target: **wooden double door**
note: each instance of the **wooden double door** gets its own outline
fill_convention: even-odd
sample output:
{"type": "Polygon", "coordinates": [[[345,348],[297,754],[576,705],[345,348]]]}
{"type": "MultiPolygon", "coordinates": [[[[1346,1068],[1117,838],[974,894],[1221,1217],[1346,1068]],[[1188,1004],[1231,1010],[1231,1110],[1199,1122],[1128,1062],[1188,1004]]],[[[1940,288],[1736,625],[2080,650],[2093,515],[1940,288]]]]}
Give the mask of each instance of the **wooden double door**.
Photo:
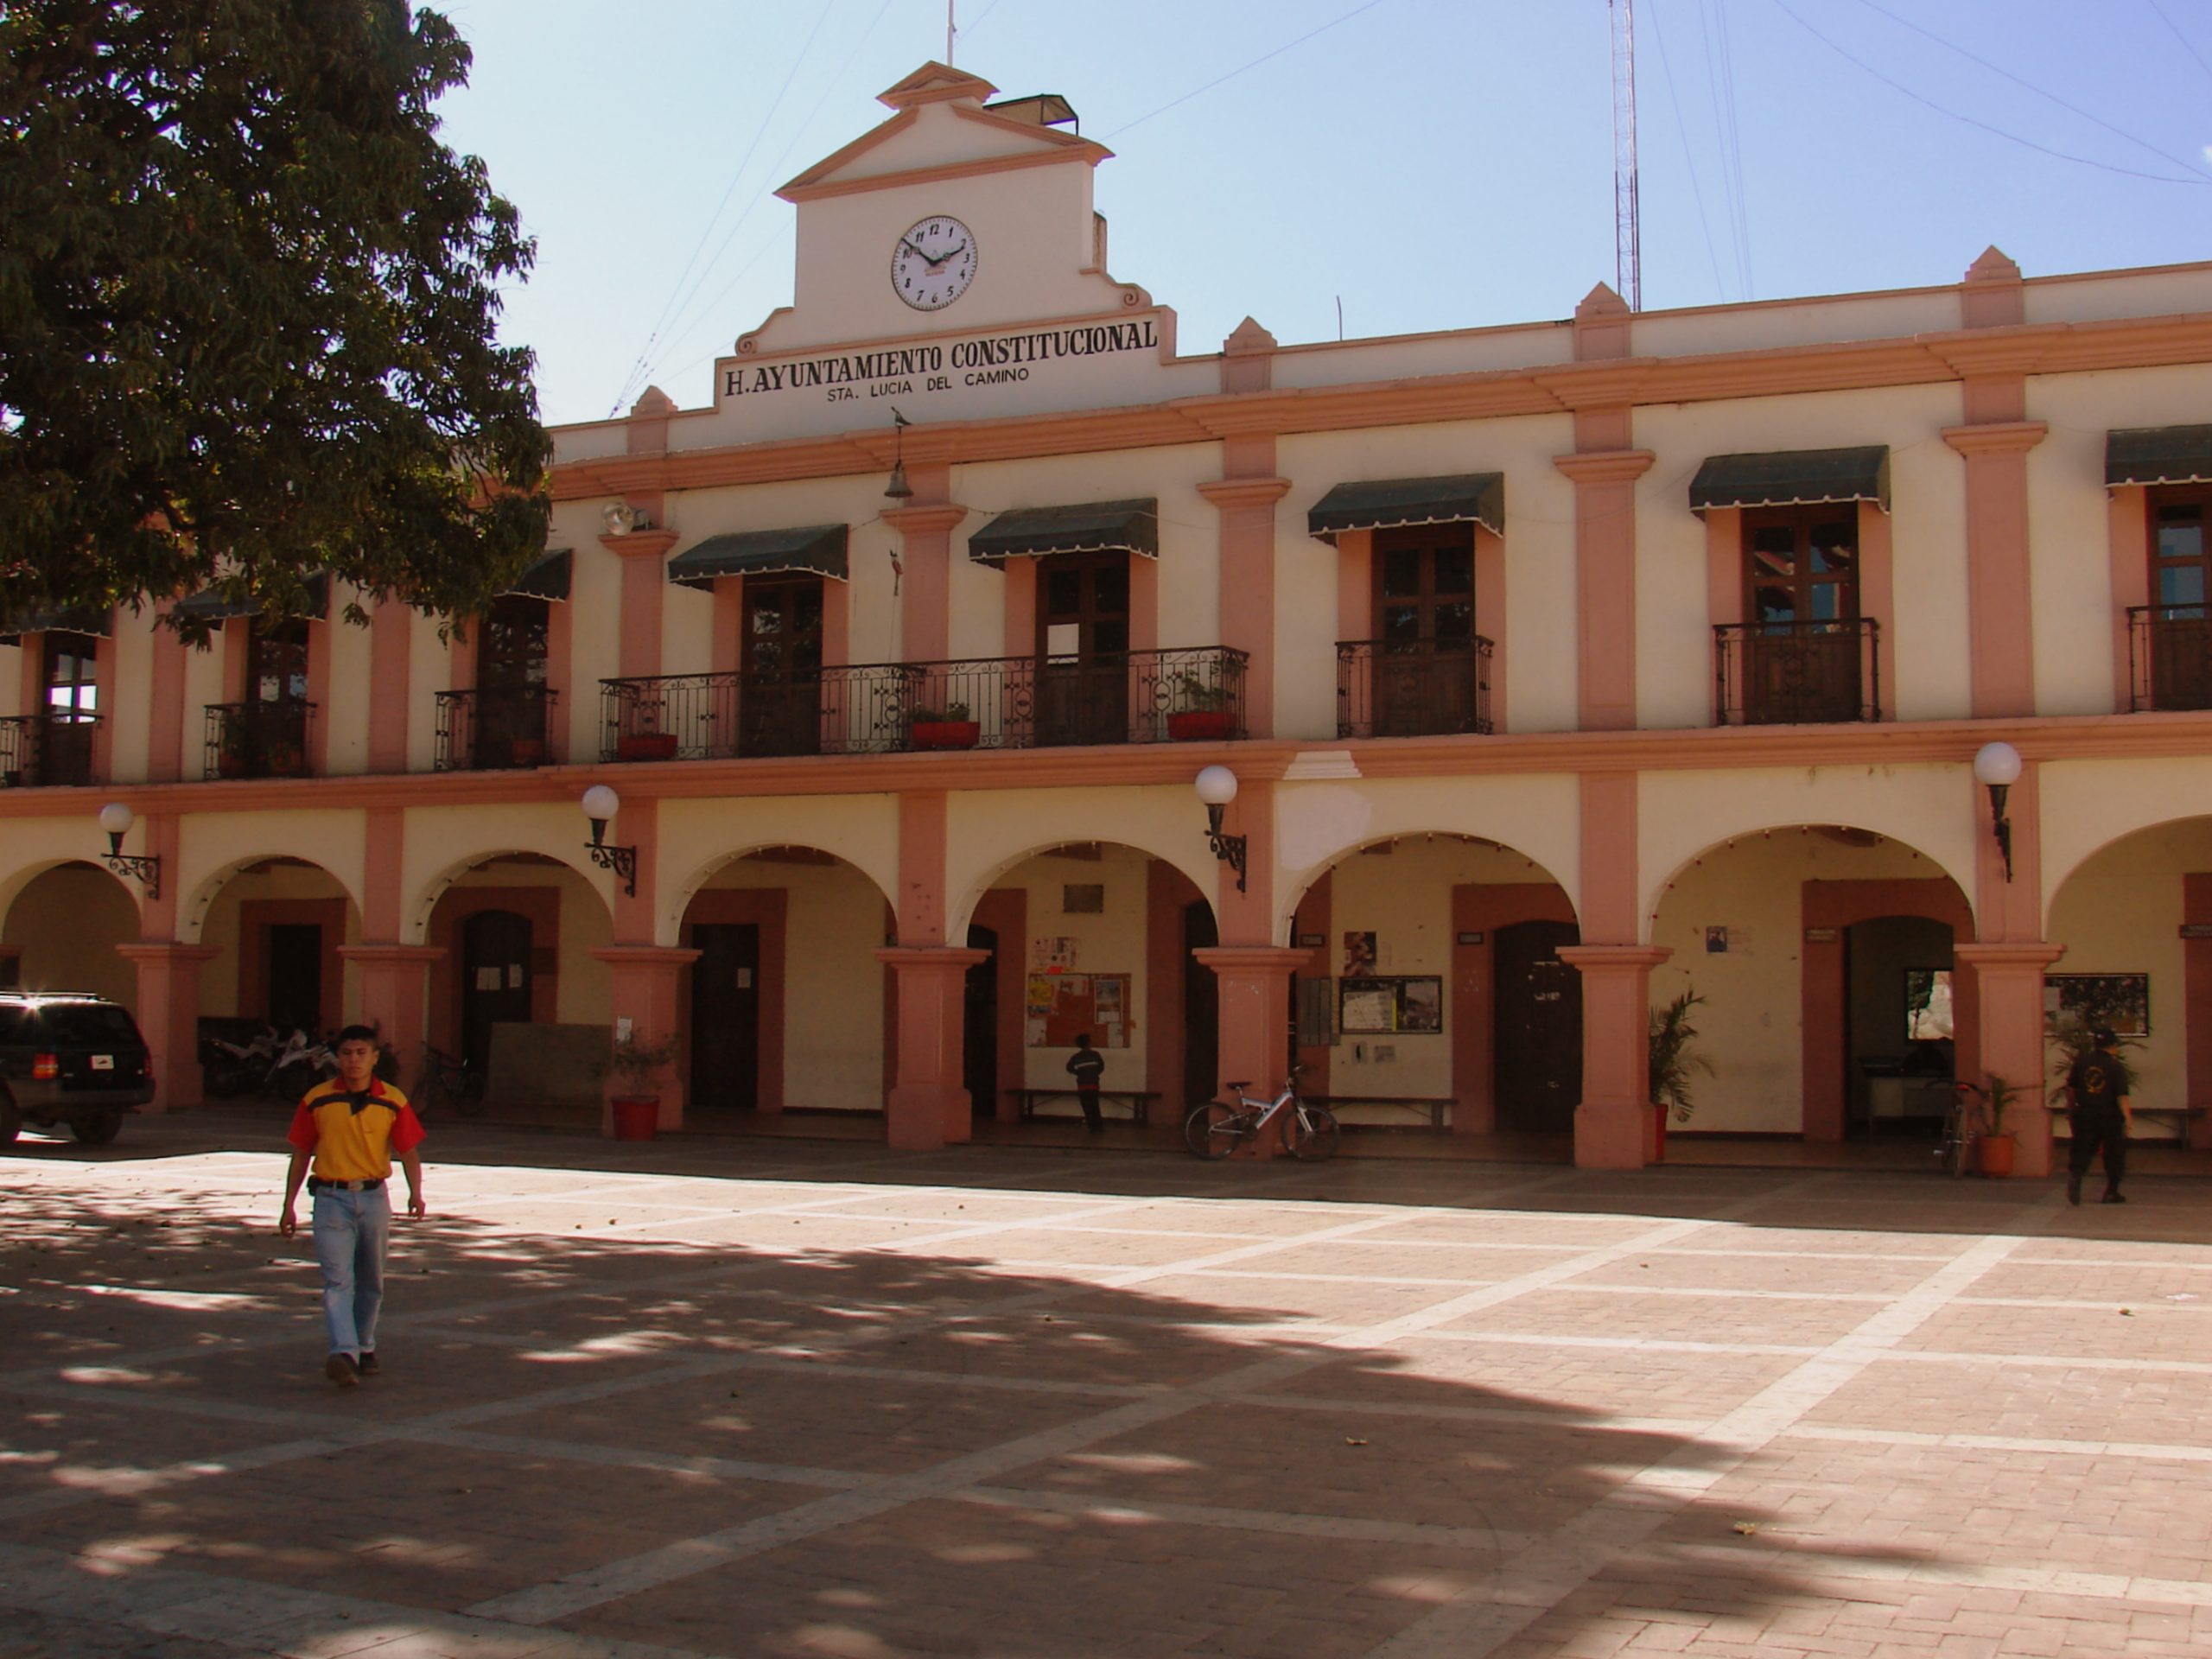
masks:
{"type": "Polygon", "coordinates": [[[1574,923],[1538,920],[1497,928],[1493,940],[1495,1095],[1499,1128],[1527,1133],[1572,1134],[1573,1110],[1582,1094],[1582,1000],[1580,972],[1558,955],[1560,948],[1579,944],[1579,929],[1574,923]]]}
{"type": "Polygon", "coordinates": [[[1051,745],[1118,743],[1129,741],[1130,627],[1129,555],[1124,550],[1052,555],[1040,561],[1037,583],[1036,742],[1051,745]]]}

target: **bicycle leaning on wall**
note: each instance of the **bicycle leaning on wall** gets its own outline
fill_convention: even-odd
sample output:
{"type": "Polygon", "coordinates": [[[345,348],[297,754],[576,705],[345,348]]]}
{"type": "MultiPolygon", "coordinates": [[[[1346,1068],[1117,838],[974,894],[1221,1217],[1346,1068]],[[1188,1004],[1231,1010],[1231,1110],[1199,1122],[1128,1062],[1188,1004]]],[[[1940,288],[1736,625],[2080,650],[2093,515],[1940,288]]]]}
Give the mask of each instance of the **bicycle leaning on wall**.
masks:
{"type": "Polygon", "coordinates": [[[1238,1097],[1236,1105],[1209,1101],[1193,1109],[1185,1120],[1185,1140],[1194,1154],[1208,1160],[1224,1158],[1241,1145],[1255,1140],[1271,1123],[1279,1122],[1283,1148],[1292,1156],[1307,1160],[1327,1159],[1337,1152],[1341,1129],[1328,1107],[1299,1098],[1295,1092],[1295,1076],[1306,1067],[1297,1066],[1278,1095],[1271,1100],[1252,1097],[1243,1092],[1249,1084],[1241,1080],[1225,1084],[1238,1097]]]}

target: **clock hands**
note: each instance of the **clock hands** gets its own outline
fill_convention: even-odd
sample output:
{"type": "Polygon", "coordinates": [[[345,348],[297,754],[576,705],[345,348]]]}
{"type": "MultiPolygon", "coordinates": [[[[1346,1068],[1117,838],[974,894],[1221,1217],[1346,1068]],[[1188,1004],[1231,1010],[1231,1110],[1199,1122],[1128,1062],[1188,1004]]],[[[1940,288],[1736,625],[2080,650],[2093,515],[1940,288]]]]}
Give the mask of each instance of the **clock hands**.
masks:
{"type": "Polygon", "coordinates": [[[940,255],[933,257],[907,237],[902,237],[900,240],[903,245],[924,260],[933,270],[968,249],[971,244],[964,242],[940,255]]]}

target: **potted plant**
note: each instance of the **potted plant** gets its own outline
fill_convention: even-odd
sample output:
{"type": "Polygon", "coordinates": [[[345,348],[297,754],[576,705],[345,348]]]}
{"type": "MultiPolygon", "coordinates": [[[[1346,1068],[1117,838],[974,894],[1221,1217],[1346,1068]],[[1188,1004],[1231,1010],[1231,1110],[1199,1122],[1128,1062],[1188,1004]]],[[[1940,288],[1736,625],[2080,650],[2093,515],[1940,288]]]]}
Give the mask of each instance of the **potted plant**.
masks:
{"type": "Polygon", "coordinates": [[[662,707],[658,703],[638,705],[617,741],[617,759],[623,761],[664,760],[674,757],[678,747],[677,734],[661,730],[662,707]]]}
{"type": "Polygon", "coordinates": [[[980,741],[981,721],[971,718],[969,705],[962,702],[950,702],[941,709],[918,707],[912,713],[909,722],[911,744],[915,750],[963,750],[974,748],[980,741]]]}
{"type": "Polygon", "coordinates": [[[223,779],[236,779],[248,776],[251,771],[252,755],[248,726],[245,721],[233,715],[225,716],[221,721],[218,741],[217,772],[223,779]]]}
{"type": "Polygon", "coordinates": [[[1671,1111],[1678,1123],[1688,1123],[1695,1110],[1691,1084],[1694,1074],[1714,1075],[1714,1068],[1710,1058],[1693,1047],[1699,1035],[1691,1012],[1708,1001],[1688,985],[1669,1004],[1649,1011],[1648,1051],[1649,1098],[1655,1111],[1655,1158],[1663,1157],[1667,1116],[1671,1111]]]}
{"type": "Polygon", "coordinates": [[[1226,740],[1235,735],[1236,713],[1231,706],[1232,696],[1230,687],[1189,671],[1176,676],[1173,706],[1166,715],[1170,739],[1180,741],[1226,740]]]}
{"type": "Polygon", "coordinates": [[[618,1091],[610,1101],[616,1139],[650,1140],[655,1137],[658,1111],[658,1084],[662,1071],[676,1056],[678,1042],[673,1034],[652,1043],[641,1039],[633,1025],[625,1025],[613,1039],[607,1058],[594,1067],[594,1075],[602,1079],[613,1077],[618,1091]]]}
{"type": "Polygon", "coordinates": [[[1988,1073],[1986,1080],[1987,1126],[1978,1140],[1978,1167],[1985,1177],[2006,1177],[2012,1173],[2017,1153],[2017,1135],[2004,1128],[2005,1114],[2017,1096],[2017,1090],[1997,1074],[1988,1073]]]}

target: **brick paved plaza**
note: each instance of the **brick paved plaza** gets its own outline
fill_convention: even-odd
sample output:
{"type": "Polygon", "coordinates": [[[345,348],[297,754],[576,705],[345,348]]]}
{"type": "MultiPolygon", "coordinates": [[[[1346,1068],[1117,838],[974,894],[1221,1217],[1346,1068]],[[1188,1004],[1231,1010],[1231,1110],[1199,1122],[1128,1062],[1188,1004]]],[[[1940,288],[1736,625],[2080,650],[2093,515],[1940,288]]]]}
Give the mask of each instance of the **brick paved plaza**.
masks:
{"type": "Polygon", "coordinates": [[[276,1238],[279,1123],[200,1116],[136,1122],[105,1152],[29,1135],[1,1156],[0,1656],[1329,1656],[2196,1654],[2212,1651],[2212,1224],[2201,1180],[2143,1178],[2127,1207],[2066,1209],[2055,1184],[1952,1182],[1923,1174],[1669,1168],[1616,1177],[1548,1167],[1357,1159],[1324,1167],[1209,1166],[1164,1154],[986,1148],[903,1157],[855,1143],[683,1139],[638,1146],[469,1126],[434,1130],[427,1224],[399,1226],[379,1377],[343,1392],[325,1382],[309,1243],[276,1238]]]}

